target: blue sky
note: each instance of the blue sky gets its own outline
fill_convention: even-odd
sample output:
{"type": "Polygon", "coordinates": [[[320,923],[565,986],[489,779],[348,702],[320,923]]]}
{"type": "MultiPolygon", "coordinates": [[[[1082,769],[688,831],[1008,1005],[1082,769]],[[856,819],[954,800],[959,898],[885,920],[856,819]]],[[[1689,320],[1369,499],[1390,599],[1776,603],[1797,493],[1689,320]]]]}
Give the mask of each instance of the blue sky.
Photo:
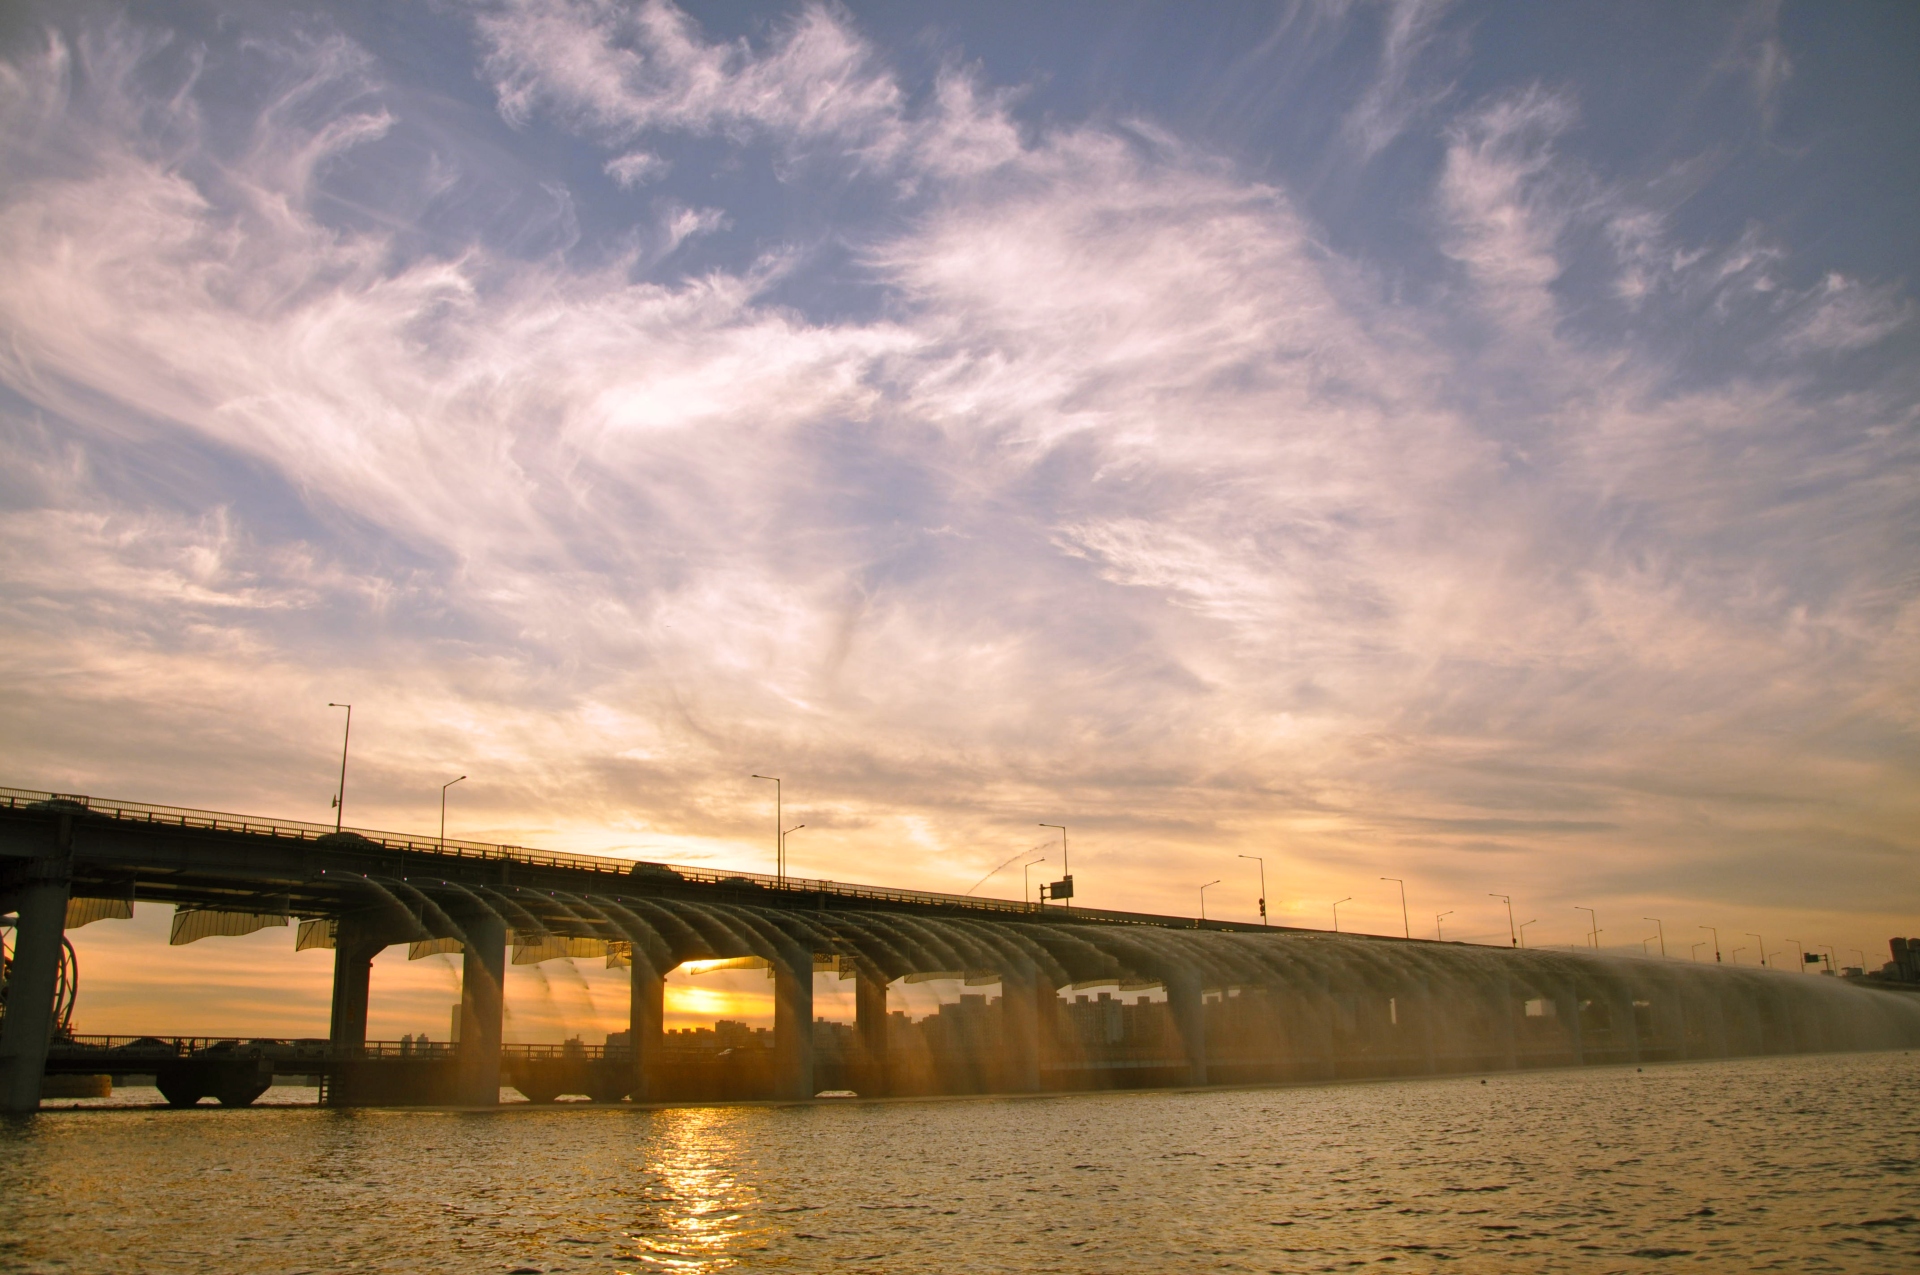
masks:
{"type": "Polygon", "coordinates": [[[1638,946],[1649,915],[1873,949],[1913,924],[1920,598],[1914,279],[1920,276],[1920,12],[1896,4],[673,5],[534,1],[491,5],[12,5],[0,20],[0,576],[8,783],[324,819],[344,698],[357,706],[348,818],[370,827],[431,828],[440,784],[456,774],[455,832],[515,842],[766,868],[771,811],[754,771],[786,777],[796,872],[960,890],[1062,821],[1087,903],[1192,913],[1201,881],[1240,876],[1208,912],[1252,914],[1251,853],[1266,855],[1276,918],[1366,928],[1399,929],[1391,876],[1407,878],[1417,917],[1456,908],[1450,935],[1505,939],[1504,892],[1550,942],[1575,942],[1595,904],[1610,943],[1638,946]]]}

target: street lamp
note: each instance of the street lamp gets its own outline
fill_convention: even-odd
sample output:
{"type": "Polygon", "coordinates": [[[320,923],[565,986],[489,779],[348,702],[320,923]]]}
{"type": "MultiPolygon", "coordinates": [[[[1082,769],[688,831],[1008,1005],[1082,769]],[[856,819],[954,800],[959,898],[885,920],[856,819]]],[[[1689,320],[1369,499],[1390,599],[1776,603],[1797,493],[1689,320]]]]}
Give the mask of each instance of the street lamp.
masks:
{"type": "Polygon", "coordinates": [[[1805,949],[1800,940],[1788,938],[1783,941],[1795,943],[1800,956],[1800,972],[1804,973],[1806,964],[1805,949]]]}
{"type": "Polygon", "coordinates": [[[1400,879],[1382,877],[1381,880],[1395,882],[1399,885],[1403,907],[1403,931],[1406,938],[1410,939],[1410,924],[1408,917],[1404,881],[1400,879]]]}
{"type": "Polygon", "coordinates": [[[1760,935],[1750,932],[1746,932],[1748,936],[1756,938],[1760,955],[1760,963],[1762,967],[1766,967],[1767,963],[1766,958],[1766,953],[1764,941],[1760,935]]]}
{"type": "Polygon", "coordinates": [[[1697,952],[1699,947],[1707,944],[1707,941],[1703,940],[1691,945],[1692,959],[1697,963],[1698,959],[1697,952]]]}
{"type": "Polygon", "coordinates": [[[340,707],[346,709],[346,718],[343,733],[343,747],[339,786],[332,803],[336,811],[336,834],[340,833],[342,826],[344,795],[344,788],[346,773],[348,743],[350,738],[351,704],[329,702],[328,707],[340,707]]]}
{"type": "Polygon", "coordinates": [[[1825,948],[1828,954],[1827,958],[1828,972],[1837,975],[1837,955],[1831,945],[1823,944],[1818,944],[1815,946],[1825,948]]]}
{"type": "Polygon", "coordinates": [[[1713,944],[1715,948],[1716,958],[1716,963],[1720,963],[1722,959],[1721,951],[1717,935],[1717,928],[1702,923],[1698,928],[1704,928],[1709,929],[1713,936],[1713,944]]]}
{"type": "Polygon", "coordinates": [[[1659,930],[1658,936],[1661,954],[1664,960],[1666,956],[1666,952],[1664,944],[1664,929],[1663,920],[1656,918],[1646,917],[1642,919],[1654,920],[1659,930]]]}
{"type": "Polygon", "coordinates": [[[1342,903],[1352,901],[1352,895],[1333,904],[1334,928],[1334,933],[1339,933],[1338,914],[1338,908],[1342,903]]]}
{"type": "Polygon", "coordinates": [[[1030,868],[1036,864],[1047,861],[1045,856],[1041,856],[1023,865],[1023,902],[1028,901],[1031,895],[1030,868]]]}
{"type": "Polygon", "coordinates": [[[1590,946],[1597,951],[1598,947],[1597,938],[1599,931],[1597,924],[1597,912],[1593,908],[1582,905],[1575,905],[1575,910],[1585,910],[1589,911],[1592,925],[1590,946]]]}
{"type": "Polygon", "coordinates": [[[441,798],[439,849],[444,853],[446,818],[447,792],[450,787],[466,779],[467,775],[463,775],[453,780],[449,781],[441,786],[441,798]]]}
{"type": "Polygon", "coordinates": [[[754,774],[752,778],[774,782],[776,786],[776,883],[779,888],[784,888],[784,843],[781,831],[783,824],[782,793],[782,782],[781,778],[754,774]]]}
{"type": "Polygon", "coordinates": [[[1731,963],[1737,964],[1737,959],[1739,951],[1747,950],[1743,944],[1733,949],[1731,953],[1731,963]]]}
{"type": "Polygon", "coordinates": [[[785,849],[784,850],[785,837],[793,831],[801,830],[806,825],[797,825],[792,828],[787,829],[780,834],[780,852],[783,876],[784,877],[785,849]]]}
{"type": "Polygon", "coordinates": [[[1505,903],[1509,914],[1510,930],[1510,945],[1517,948],[1519,944],[1517,935],[1514,928],[1513,915],[1510,896],[1499,894],[1489,893],[1489,897],[1499,898],[1505,903]]]}
{"type": "Polygon", "coordinates": [[[1863,949],[1848,949],[1854,952],[1859,959],[1858,967],[1865,973],[1865,962],[1863,949]]]}
{"type": "Polygon", "coordinates": [[[1259,865],[1260,879],[1260,896],[1258,902],[1258,910],[1263,926],[1268,925],[1266,893],[1264,882],[1264,858],[1241,854],[1236,857],[1255,860],[1259,865]]]}
{"type": "Polygon", "coordinates": [[[1053,897],[1064,899],[1066,908],[1070,909],[1073,895],[1073,887],[1068,854],[1067,826],[1041,822],[1037,826],[1054,828],[1062,832],[1062,847],[1063,861],[1061,882],[1056,884],[1053,897]],[[1060,884],[1065,884],[1064,896],[1057,891],[1060,884]]]}
{"type": "Polygon", "coordinates": [[[1537,918],[1525,923],[1521,923],[1517,930],[1517,935],[1518,943],[1521,948],[1525,948],[1524,939],[1524,931],[1527,926],[1537,923],[1537,918]]]}
{"type": "Polygon", "coordinates": [[[1441,923],[1445,916],[1454,914],[1454,910],[1450,910],[1436,915],[1436,941],[1444,941],[1441,923]]]}
{"type": "Polygon", "coordinates": [[[1219,884],[1221,880],[1217,879],[1199,887],[1200,903],[1200,921],[1204,922],[1205,918],[1205,904],[1204,891],[1212,885],[1219,884]]]}

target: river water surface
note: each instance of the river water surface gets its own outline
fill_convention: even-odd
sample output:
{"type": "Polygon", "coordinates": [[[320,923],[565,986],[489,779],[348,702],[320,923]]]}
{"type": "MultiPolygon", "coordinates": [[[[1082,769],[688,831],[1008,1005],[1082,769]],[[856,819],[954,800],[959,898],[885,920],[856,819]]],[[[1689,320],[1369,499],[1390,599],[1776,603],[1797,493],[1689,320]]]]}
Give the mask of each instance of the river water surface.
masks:
{"type": "Polygon", "coordinates": [[[0,1270],[42,1272],[470,1272],[1323,1271],[1375,1266],[1391,1271],[1920,1271],[1920,1054],[1883,1052],[1251,1090],[661,1109],[520,1106],[495,1113],[301,1108],[56,1110],[0,1125],[0,1270]]]}

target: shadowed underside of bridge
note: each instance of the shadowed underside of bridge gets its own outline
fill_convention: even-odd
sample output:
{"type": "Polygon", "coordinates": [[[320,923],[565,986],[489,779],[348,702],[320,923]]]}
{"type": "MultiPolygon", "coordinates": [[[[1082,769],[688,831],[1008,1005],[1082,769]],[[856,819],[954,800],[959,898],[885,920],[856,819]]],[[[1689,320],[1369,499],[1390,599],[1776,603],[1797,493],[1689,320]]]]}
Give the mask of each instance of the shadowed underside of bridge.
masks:
{"type": "Polygon", "coordinates": [[[326,1076],[330,1102],[493,1104],[504,1078],[535,1098],[578,1092],[601,1100],[736,1097],[808,1098],[824,1087],[871,1094],[1267,1081],[1903,1046],[1920,1042],[1920,999],[1768,972],[1347,935],[1078,909],[541,852],[0,788],[0,915],[13,914],[14,942],[0,1032],[0,1108],[33,1110],[45,1070],[172,1071],[177,1091],[241,1096],[279,1070],[326,1076]],[[300,1047],[143,1044],[151,1069],[116,1045],[54,1039],[52,1013],[61,939],[67,926],[131,914],[133,901],[175,904],[175,941],[300,921],[298,944],[335,952],[330,1039],[300,1047]],[[631,970],[631,1026],[625,1046],[543,1052],[502,1047],[502,989],[509,948],[518,960],[602,954],[631,970]],[[662,1034],[662,980],[685,961],[741,958],[765,964],[774,980],[775,1023],[769,1047],[730,1051],[726,1062],[686,1058],[662,1034]],[[366,1042],[370,964],[381,949],[402,943],[463,956],[460,1046],[404,1055],[366,1042]],[[886,1013],[888,983],[935,973],[1000,988],[932,1030],[886,1013]],[[849,1039],[814,1040],[813,975],[824,968],[856,981],[857,1021],[849,1039]],[[1155,991],[1144,1003],[1061,996],[1091,985],[1155,991]]]}

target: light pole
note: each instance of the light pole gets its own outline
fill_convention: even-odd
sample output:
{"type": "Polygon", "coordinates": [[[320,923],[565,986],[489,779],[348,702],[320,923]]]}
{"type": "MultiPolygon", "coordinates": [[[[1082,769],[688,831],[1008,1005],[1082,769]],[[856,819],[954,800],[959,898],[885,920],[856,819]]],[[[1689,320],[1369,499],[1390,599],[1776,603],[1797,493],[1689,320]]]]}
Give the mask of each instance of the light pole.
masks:
{"type": "Polygon", "coordinates": [[[1658,936],[1661,954],[1664,960],[1666,953],[1664,942],[1664,931],[1663,920],[1656,918],[1646,917],[1642,919],[1654,920],[1659,930],[1658,936]]]}
{"type": "Polygon", "coordinates": [[[1204,891],[1212,885],[1219,884],[1221,880],[1217,879],[1199,887],[1200,905],[1200,920],[1202,923],[1206,919],[1205,914],[1205,898],[1204,891]]]}
{"type": "Polygon", "coordinates": [[[1268,925],[1266,894],[1264,882],[1264,859],[1258,856],[1252,856],[1241,854],[1237,857],[1254,860],[1259,864],[1260,880],[1260,896],[1258,902],[1258,911],[1263,926],[1268,925]]]}
{"type": "Polygon", "coordinates": [[[1713,944],[1715,948],[1716,958],[1716,963],[1720,963],[1722,959],[1721,951],[1717,935],[1717,928],[1703,924],[1698,927],[1709,929],[1713,936],[1713,944]]]}
{"type": "Polygon", "coordinates": [[[1518,945],[1524,949],[1524,931],[1527,926],[1537,923],[1537,918],[1525,923],[1521,923],[1518,928],[1517,933],[1518,945]]]}
{"type": "Polygon", "coordinates": [[[1454,914],[1454,910],[1450,910],[1436,915],[1436,941],[1444,941],[1441,923],[1445,916],[1454,914]]]}
{"type": "Polygon", "coordinates": [[[778,888],[784,888],[784,849],[781,831],[783,824],[782,793],[782,782],[781,778],[754,774],[752,778],[774,782],[776,786],[776,882],[778,888]]]}
{"type": "Polygon", "coordinates": [[[1804,973],[1806,964],[1805,949],[1800,940],[1789,938],[1783,941],[1795,943],[1800,956],[1800,972],[1804,973]]]}
{"type": "Polygon", "coordinates": [[[1865,973],[1865,963],[1863,950],[1859,949],[1848,949],[1854,952],[1859,959],[1859,963],[1858,967],[1865,973]]]}
{"type": "Polygon", "coordinates": [[[336,835],[341,831],[344,808],[344,792],[351,719],[351,704],[329,702],[328,707],[340,707],[346,709],[346,718],[343,733],[343,746],[339,785],[332,804],[336,810],[336,835]]]}
{"type": "Polygon", "coordinates": [[[1581,905],[1575,905],[1575,910],[1585,910],[1589,911],[1592,925],[1590,946],[1597,951],[1598,947],[1597,938],[1599,931],[1597,924],[1597,912],[1592,908],[1581,905]]]}
{"type": "Polygon", "coordinates": [[[1073,887],[1068,854],[1067,826],[1041,822],[1038,826],[1054,828],[1062,832],[1062,848],[1063,860],[1062,881],[1066,887],[1066,892],[1063,897],[1065,901],[1065,907],[1070,910],[1073,893],[1073,887]]]}
{"type": "Polygon", "coordinates": [[[1410,939],[1410,924],[1408,917],[1404,881],[1400,879],[1382,877],[1381,880],[1395,882],[1399,885],[1403,908],[1403,931],[1406,938],[1410,939]]]}
{"type": "Polygon", "coordinates": [[[1030,874],[1030,868],[1036,864],[1046,861],[1046,857],[1042,856],[1023,864],[1023,902],[1029,901],[1031,893],[1030,874]]]}
{"type": "Polygon", "coordinates": [[[1509,914],[1510,932],[1510,945],[1517,948],[1519,943],[1513,922],[1513,914],[1510,896],[1499,894],[1489,893],[1489,897],[1494,897],[1502,900],[1506,905],[1509,914]]]}
{"type": "Polygon", "coordinates": [[[1707,941],[1703,940],[1691,945],[1692,957],[1693,961],[1697,963],[1698,959],[1697,953],[1699,947],[1707,944],[1707,941]]]}
{"type": "Polygon", "coordinates": [[[442,785],[441,790],[441,802],[439,848],[444,853],[446,818],[447,792],[450,787],[466,779],[467,775],[463,775],[442,785]]]}
{"type": "Polygon", "coordinates": [[[1339,933],[1338,914],[1338,908],[1342,903],[1352,901],[1352,895],[1333,904],[1334,928],[1334,933],[1339,933]]]}
{"type": "Polygon", "coordinates": [[[792,828],[787,829],[780,834],[780,852],[782,868],[782,878],[784,882],[784,873],[785,853],[784,849],[785,837],[793,831],[801,830],[806,825],[797,825],[792,828]]]}
{"type": "Polygon", "coordinates": [[[1747,932],[1747,936],[1756,938],[1760,955],[1760,963],[1762,967],[1767,967],[1766,956],[1766,951],[1764,941],[1760,935],[1751,932],[1747,932]]]}
{"type": "Polygon", "coordinates": [[[1747,950],[1743,944],[1733,949],[1731,953],[1731,963],[1737,964],[1737,959],[1739,951],[1747,950]]]}
{"type": "Polygon", "coordinates": [[[1828,972],[1837,974],[1837,955],[1831,945],[1823,944],[1818,944],[1815,946],[1825,948],[1827,952],[1827,958],[1828,972]]]}

